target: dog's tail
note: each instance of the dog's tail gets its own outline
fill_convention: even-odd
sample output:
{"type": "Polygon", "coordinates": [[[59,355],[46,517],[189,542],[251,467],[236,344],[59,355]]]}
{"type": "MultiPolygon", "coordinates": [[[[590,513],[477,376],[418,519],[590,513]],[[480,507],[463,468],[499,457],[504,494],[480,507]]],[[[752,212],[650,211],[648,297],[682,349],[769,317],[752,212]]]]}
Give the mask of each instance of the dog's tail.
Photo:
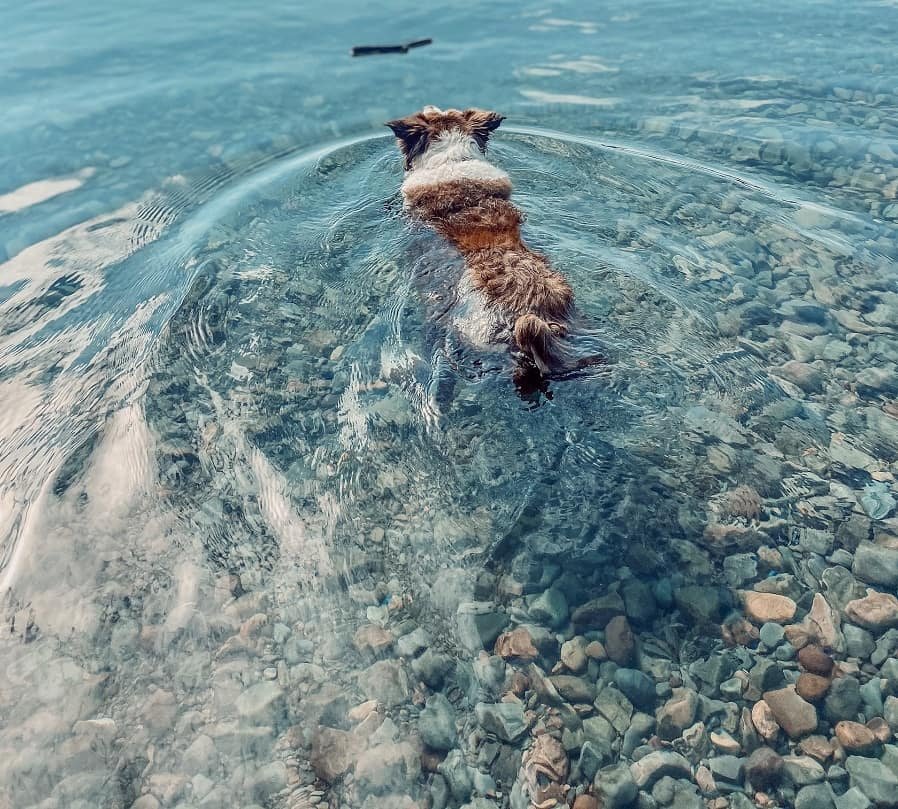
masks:
{"type": "Polygon", "coordinates": [[[567,356],[562,340],[567,330],[561,323],[547,322],[534,313],[527,313],[517,318],[514,327],[515,342],[522,351],[531,358],[538,370],[543,374],[550,374],[565,368],[567,356]]]}

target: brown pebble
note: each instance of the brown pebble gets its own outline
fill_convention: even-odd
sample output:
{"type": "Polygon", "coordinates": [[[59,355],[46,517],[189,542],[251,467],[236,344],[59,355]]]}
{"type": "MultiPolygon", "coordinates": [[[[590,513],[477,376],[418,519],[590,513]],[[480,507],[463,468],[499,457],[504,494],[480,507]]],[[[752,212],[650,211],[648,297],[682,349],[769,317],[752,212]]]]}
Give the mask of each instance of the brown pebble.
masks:
{"type": "Polygon", "coordinates": [[[783,566],[783,558],[781,553],[778,549],[767,546],[761,546],[757,552],[758,557],[760,561],[772,569],[781,569],[783,566]]]}
{"type": "Polygon", "coordinates": [[[530,686],[530,680],[525,674],[519,671],[515,671],[512,677],[511,685],[511,689],[514,694],[520,697],[524,695],[530,686]]]}
{"type": "Polygon", "coordinates": [[[729,647],[738,646],[753,646],[760,640],[759,629],[744,618],[739,617],[734,620],[724,623],[721,627],[721,634],[725,644],[729,647]]]}
{"type": "Polygon", "coordinates": [[[880,717],[872,717],[866,724],[867,728],[871,730],[877,740],[883,743],[888,743],[893,735],[890,727],[884,718],[880,717]]]}
{"type": "Polygon", "coordinates": [[[429,750],[425,750],[420,755],[421,768],[425,772],[429,772],[434,773],[438,772],[438,768],[445,758],[445,752],[438,752],[429,750]]]}
{"type": "Polygon", "coordinates": [[[791,738],[796,740],[806,735],[810,735],[816,729],[818,722],[817,712],[813,705],[802,698],[797,692],[794,686],[787,686],[783,688],[763,693],[763,701],[767,703],[777,723],[791,738]]]}
{"type": "Polygon", "coordinates": [[[827,677],[831,674],[834,663],[833,659],[828,655],[818,646],[813,644],[809,644],[798,651],[798,660],[801,666],[808,672],[825,677],[827,677]]]}
{"type": "Polygon", "coordinates": [[[835,725],[835,732],[836,736],[841,745],[849,752],[867,752],[876,745],[877,739],[869,728],[857,722],[842,720],[835,725]]]}
{"type": "Polygon", "coordinates": [[[898,625],[898,598],[890,594],[868,589],[866,597],[850,601],[845,605],[844,612],[849,621],[871,631],[881,632],[888,628],[898,625]]]}
{"type": "Polygon", "coordinates": [[[759,735],[768,742],[776,738],[780,728],[770,708],[764,700],[760,699],[752,706],[751,713],[752,722],[759,735]]]}
{"type": "Polygon", "coordinates": [[[584,794],[578,796],[574,801],[572,809],[599,809],[599,805],[597,799],[593,796],[584,794]]]}
{"type": "Polygon", "coordinates": [[[749,756],[745,766],[745,774],[752,787],[757,790],[774,789],[778,786],[782,778],[784,767],[784,762],[781,756],[769,747],[760,747],[749,756]]]}
{"type": "Polygon", "coordinates": [[[792,624],[785,627],[785,639],[794,647],[800,650],[808,645],[810,641],[810,636],[807,630],[800,624],[792,624]]]}
{"type": "Polygon", "coordinates": [[[742,598],[747,616],[753,621],[759,624],[770,622],[785,624],[793,619],[797,608],[796,604],[791,598],[782,595],[749,591],[743,591],[742,598]]]}
{"type": "Polygon", "coordinates": [[[530,634],[525,627],[518,627],[511,631],[500,634],[495,643],[494,652],[505,660],[515,658],[526,661],[533,660],[538,657],[538,651],[534,645],[530,634]]]}
{"type": "Polygon", "coordinates": [[[261,613],[257,613],[246,619],[241,625],[239,631],[240,638],[247,639],[256,637],[262,634],[263,629],[268,625],[268,615],[261,613]]]}
{"type": "Polygon", "coordinates": [[[377,711],[377,701],[373,699],[372,700],[368,700],[356,706],[349,710],[348,715],[349,720],[353,722],[359,722],[363,721],[371,714],[377,711]]]}
{"type": "Polygon", "coordinates": [[[694,779],[696,783],[703,795],[710,795],[717,792],[717,786],[710,770],[705,765],[699,765],[696,769],[694,779]]]}
{"type": "Polygon", "coordinates": [[[635,640],[629,624],[625,616],[616,616],[610,620],[606,628],[605,648],[609,658],[620,666],[627,666],[633,661],[635,650],[635,640]]]}
{"type": "Polygon", "coordinates": [[[589,658],[599,661],[603,661],[609,659],[604,645],[598,641],[592,641],[586,646],[584,651],[589,658]]]}
{"type": "Polygon", "coordinates": [[[830,685],[830,681],[828,678],[807,672],[802,672],[798,678],[796,685],[796,692],[804,699],[810,702],[816,702],[823,698],[829,689],[830,685]]]}
{"type": "Polygon", "coordinates": [[[799,747],[803,753],[824,764],[828,759],[832,757],[834,751],[833,746],[829,740],[825,737],[820,735],[811,735],[800,742],[799,747]]]}

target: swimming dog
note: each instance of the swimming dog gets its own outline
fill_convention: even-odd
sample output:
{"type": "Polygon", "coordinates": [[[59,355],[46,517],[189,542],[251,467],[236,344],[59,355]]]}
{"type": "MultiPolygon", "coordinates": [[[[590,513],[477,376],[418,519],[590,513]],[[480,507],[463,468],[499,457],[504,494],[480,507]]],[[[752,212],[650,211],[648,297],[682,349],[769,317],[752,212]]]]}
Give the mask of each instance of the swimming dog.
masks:
{"type": "Polygon", "coordinates": [[[478,109],[456,110],[425,106],[420,112],[386,123],[395,134],[406,165],[402,193],[406,210],[448,240],[464,257],[465,283],[481,296],[490,316],[500,325],[492,338],[511,342],[520,363],[518,378],[535,373],[546,378],[571,367],[564,344],[573,311],[573,292],[567,281],[551,267],[547,258],[526,245],[521,236],[522,212],[510,201],[512,186],[508,174],[484,159],[489,137],[505,118],[494,112],[478,109]]]}

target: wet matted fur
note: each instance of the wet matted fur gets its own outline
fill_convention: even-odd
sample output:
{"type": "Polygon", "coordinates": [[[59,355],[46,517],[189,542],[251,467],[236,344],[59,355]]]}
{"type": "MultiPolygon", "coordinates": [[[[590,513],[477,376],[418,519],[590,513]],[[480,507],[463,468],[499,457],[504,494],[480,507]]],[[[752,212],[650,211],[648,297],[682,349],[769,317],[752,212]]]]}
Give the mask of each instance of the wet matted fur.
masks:
{"type": "Polygon", "coordinates": [[[483,296],[484,303],[508,321],[510,337],[521,354],[522,372],[549,375],[565,370],[568,364],[564,341],[573,310],[573,293],[567,281],[552,269],[546,257],[528,247],[522,240],[520,229],[524,214],[510,201],[512,187],[508,174],[484,160],[488,138],[504,118],[496,113],[479,109],[441,110],[430,105],[417,113],[389,122],[405,160],[406,173],[402,188],[405,205],[411,214],[442,234],[463,256],[470,285],[483,296]]]}

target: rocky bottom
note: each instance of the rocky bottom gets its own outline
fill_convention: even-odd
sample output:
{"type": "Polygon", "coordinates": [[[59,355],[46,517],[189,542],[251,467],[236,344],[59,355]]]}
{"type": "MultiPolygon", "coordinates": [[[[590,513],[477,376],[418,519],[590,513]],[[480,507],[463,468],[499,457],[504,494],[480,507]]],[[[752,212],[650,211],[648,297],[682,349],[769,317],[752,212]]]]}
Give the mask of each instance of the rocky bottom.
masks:
{"type": "MultiPolygon", "coordinates": [[[[0,636],[0,809],[525,809],[898,807],[898,528],[895,475],[898,470],[898,301],[894,281],[898,188],[893,82],[861,45],[844,77],[867,77],[859,86],[703,76],[651,107],[625,87],[639,111],[588,104],[518,120],[595,136],[595,144],[510,132],[494,152],[514,173],[535,237],[576,288],[578,305],[618,350],[606,378],[560,385],[553,406],[524,407],[478,352],[467,352],[439,325],[446,256],[388,213],[400,178],[377,144],[337,151],[208,229],[187,262],[202,269],[181,308],[165,326],[121,436],[146,433],[132,448],[115,445],[120,392],[114,386],[97,447],[85,439],[49,483],[31,467],[20,515],[29,543],[2,607],[9,631],[0,636]],[[455,368],[454,387],[432,408],[433,355],[455,368]]],[[[56,379],[80,329],[64,326],[39,363],[31,348],[18,352],[24,378],[56,379]]],[[[640,70],[588,73],[577,56],[566,100],[609,95],[610,76],[642,76],[640,70]]],[[[56,286],[37,289],[19,312],[30,345],[31,315],[59,298],[56,286]]],[[[198,127],[192,142],[201,154],[245,154],[248,144],[213,141],[198,127]]],[[[58,277],[77,245],[62,240],[46,250],[46,279],[58,277]]],[[[35,416],[26,436],[37,457],[51,449],[52,430],[35,416]]],[[[347,104],[336,94],[318,114],[329,132],[347,104]]],[[[110,380],[130,360],[110,335],[110,380]]],[[[58,397],[78,411],[84,396],[80,378],[58,397]]],[[[106,212],[84,230],[109,239],[106,212]]],[[[212,94],[204,106],[245,108],[212,94]]],[[[284,108],[280,81],[267,120],[284,108]]],[[[103,422],[106,399],[83,420],[103,422]]],[[[169,124],[181,129],[183,107],[173,106],[169,124]]],[[[153,255],[136,268],[152,278],[153,255]]]]}
{"type": "MultiPolygon", "coordinates": [[[[633,543],[599,565],[574,570],[520,551],[496,573],[482,567],[445,569],[431,585],[422,609],[423,589],[388,577],[368,560],[327,616],[316,616],[315,599],[251,589],[252,576],[212,575],[205,566],[181,564],[164,598],[123,605],[108,634],[109,653],[131,655],[127,677],[112,666],[95,671],[62,642],[43,639],[23,609],[12,618],[8,640],[21,649],[2,694],[11,717],[10,696],[18,692],[24,713],[17,729],[6,728],[4,807],[133,807],[137,809],[212,807],[518,809],[572,806],[576,809],[778,807],[857,809],[898,806],[898,586],[898,537],[856,509],[832,531],[804,527],[785,544],[772,543],[783,522],[757,492],[744,485],[718,501],[720,521],[709,523],[700,541],[675,540],[661,549],[633,543]],[[21,680],[34,682],[33,692],[22,698],[21,680]],[[65,693],[61,712],[45,707],[65,693]],[[144,665],[166,676],[144,677],[144,665]]],[[[111,561],[108,581],[128,575],[123,560],[111,561]]]]}
{"type": "MultiPolygon", "coordinates": [[[[898,544],[885,532],[869,540],[870,521],[854,514],[835,533],[805,528],[792,546],[751,545],[763,541],[763,522],[747,520],[736,531],[743,549],[721,558],[690,542],[677,543],[678,563],[692,574],[643,578],[633,572],[649,562],[644,553],[621,559],[612,584],[598,591],[551,563],[529,571],[538,582],[509,573],[495,580],[481,576],[478,586],[496,601],[459,604],[459,630],[474,633],[485,648],[467,663],[436,652],[421,628],[392,614],[386,628],[373,624],[360,628],[353,641],[360,652],[380,658],[358,677],[365,699],[311,731],[310,761],[320,784],[332,785],[326,805],[465,807],[472,809],[572,806],[576,809],[747,807],[898,807],[898,746],[891,743],[898,728],[898,604],[898,544]],[[713,569],[722,569],[727,586],[712,585],[713,569]]],[[[747,487],[731,494],[731,501],[761,499],[747,487]]]]}

